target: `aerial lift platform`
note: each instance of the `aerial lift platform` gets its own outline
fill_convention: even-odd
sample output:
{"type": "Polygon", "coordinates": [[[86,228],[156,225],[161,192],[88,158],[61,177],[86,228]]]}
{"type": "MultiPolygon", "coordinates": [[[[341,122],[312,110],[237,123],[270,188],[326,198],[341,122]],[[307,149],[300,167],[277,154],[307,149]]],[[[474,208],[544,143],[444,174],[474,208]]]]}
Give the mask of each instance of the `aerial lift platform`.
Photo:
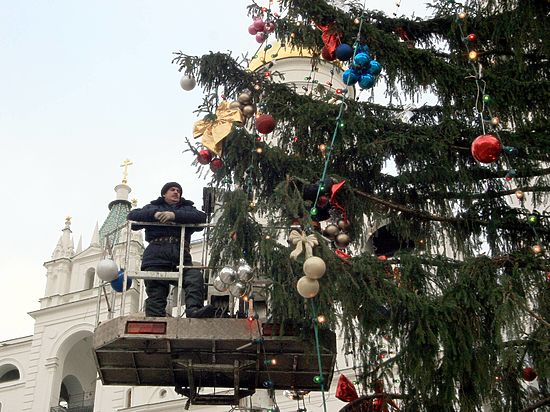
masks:
{"type": "MultiPolygon", "coordinates": [[[[240,318],[217,318],[201,319],[180,317],[180,305],[178,292],[178,315],[174,317],[146,317],[142,314],[124,314],[124,295],[127,286],[124,281],[120,315],[97,323],[93,339],[93,350],[99,377],[104,385],[152,386],[174,386],[177,392],[187,397],[191,404],[230,405],[238,404],[241,398],[252,395],[258,389],[318,391],[327,390],[332,379],[336,358],[336,337],[334,332],[326,329],[318,329],[319,355],[316,347],[313,326],[308,330],[289,328],[282,332],[279,324],[263,322],[256,317],[240,318]]],[[[181,290],[182,276],[185,266],[180,265],[180,272],[137,272],[131,277],[144,279],[159,278],[178,281],[178,290],[181,290]]],[[[127,253],[129,249],[130,234],[127,235],[127,253]]],[[[108,304],[110,313],[115,309],[108,304]]]]}
{"type": "MultiPolygon", "coordinates": [[[[320,376],[316,349],[312,339],[291,335],[278,335],[278,325],[261,324],[256,320],[228,318],[224,319],[146,318],[142,316],[130,315],[112,319],[102,323],[96,328],[93,344],[99,375],[104,385],[158,386],[175,386],[178,392],[188,397],[193,404],[237,404],[240,398],[253,394],[256,389],[321,390],[316,376],[320,376]],[[228,395],[213,394],[203,395],[199,394],[198,388],[231,388],[234,394],[228,395]]],[[[323,329],[320,334],[322,379],[326,387],[331,382],[335,363],[336,345],[335,333],[323,329]]]]}

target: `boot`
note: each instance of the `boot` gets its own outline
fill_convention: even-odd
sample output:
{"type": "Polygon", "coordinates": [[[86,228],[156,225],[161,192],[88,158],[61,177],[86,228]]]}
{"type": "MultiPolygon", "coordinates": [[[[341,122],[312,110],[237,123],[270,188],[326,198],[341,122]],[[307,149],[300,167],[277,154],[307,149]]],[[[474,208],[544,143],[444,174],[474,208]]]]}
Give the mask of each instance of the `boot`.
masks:
{"type": "Polygon", "coordinates": [[[209,304],[208,305],[201,307],[194,307],[186,309],[186,317],[189,318],[214,318],[216,314],[216,308],[209,304]]]}

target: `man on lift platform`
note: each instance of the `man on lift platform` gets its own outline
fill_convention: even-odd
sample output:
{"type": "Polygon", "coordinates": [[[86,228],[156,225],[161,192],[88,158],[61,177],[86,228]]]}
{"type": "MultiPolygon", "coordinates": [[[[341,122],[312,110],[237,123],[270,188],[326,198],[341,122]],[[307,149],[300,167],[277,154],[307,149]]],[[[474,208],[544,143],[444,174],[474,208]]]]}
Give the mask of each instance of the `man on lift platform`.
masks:
{"type": "MultiPolygon", "coordinates": [[[[161,197],[152,201],[143,208],[137,208],[129,212],[127,219],[132,221],[186,224],[197,224],[206,222],[206,214],[193,207],[193,202],[182,198],[182,186],[176,182],[168,182],[161,188],[161,197]]],[[[148,226],[133,224],[132,230],[145,229],[145,240],[149,243],[143,255],[141,270],[148,271],[174,272],[178,270],[180,255],[181,233],[181,226],[154,225],[148,226]]],[[[216,311],[214,307],[210,305],[204,306],[204,282],[201,270],[191,268],[184,271],[183,276],[183,285],[185,292],[186,318],[205,318],[214,317],[216,311]]],[[[167,297],[170,289],[170,284],[177,285],[172,281],[154,279],[145,281],[146,291],[148,297],[145,302],[145,312],[147,317],[162,317],[166,316],[167,297]]],[[[191,233],[202,230],[202,228],[187,228],[185,232],[184,247],[184,265],[189,267],[192,263],[190,248],[191,233]]]]}

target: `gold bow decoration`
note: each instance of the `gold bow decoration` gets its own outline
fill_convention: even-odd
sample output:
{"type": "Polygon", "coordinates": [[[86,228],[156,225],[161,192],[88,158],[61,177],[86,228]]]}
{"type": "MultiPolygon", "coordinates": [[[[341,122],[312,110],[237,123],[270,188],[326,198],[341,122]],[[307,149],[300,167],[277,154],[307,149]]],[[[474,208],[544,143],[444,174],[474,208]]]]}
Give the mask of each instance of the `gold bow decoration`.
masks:
{"type": "Polygon", "coordinates": [[[290,231],[289,239],[290,243],[296,246],[295,250],[290,253],[290,258],[296,260],[299,255],[303,252],[305,253],[305,257],[306,259],[313,256],[313,247],[318,245],[318,240],[314,234],[308,235],[302,232],[295,230],[290,231]]]}
{"type": "Polygon", "coordinates": [[[202,136],[202,144],[212,152],[221,157],[222,149],[222,140],[227,137],[231,131],[234,122],[241,122],[242,124],[243,116],[241,110],[230,108],[228,102],[224,100],[217,108],[214,120],[207,120],[205,119],[195,122],[193,128],[193,137],[196,138],[202,136]]]}

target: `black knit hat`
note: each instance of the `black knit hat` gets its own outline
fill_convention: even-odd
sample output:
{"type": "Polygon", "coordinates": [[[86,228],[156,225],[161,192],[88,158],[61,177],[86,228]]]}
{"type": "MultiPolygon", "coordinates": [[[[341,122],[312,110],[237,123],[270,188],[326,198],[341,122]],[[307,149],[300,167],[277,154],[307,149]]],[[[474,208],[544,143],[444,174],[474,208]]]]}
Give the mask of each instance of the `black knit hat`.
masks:
{"type": "Polygon", "coordinates": [[[179,189],[181,194],[182,192],[182,188],[180,184],[176,182],[168,182],[162,187],[161,192],[161,196],[165,196],[164,195],[171,187],[175,187],[179,189]]]}

